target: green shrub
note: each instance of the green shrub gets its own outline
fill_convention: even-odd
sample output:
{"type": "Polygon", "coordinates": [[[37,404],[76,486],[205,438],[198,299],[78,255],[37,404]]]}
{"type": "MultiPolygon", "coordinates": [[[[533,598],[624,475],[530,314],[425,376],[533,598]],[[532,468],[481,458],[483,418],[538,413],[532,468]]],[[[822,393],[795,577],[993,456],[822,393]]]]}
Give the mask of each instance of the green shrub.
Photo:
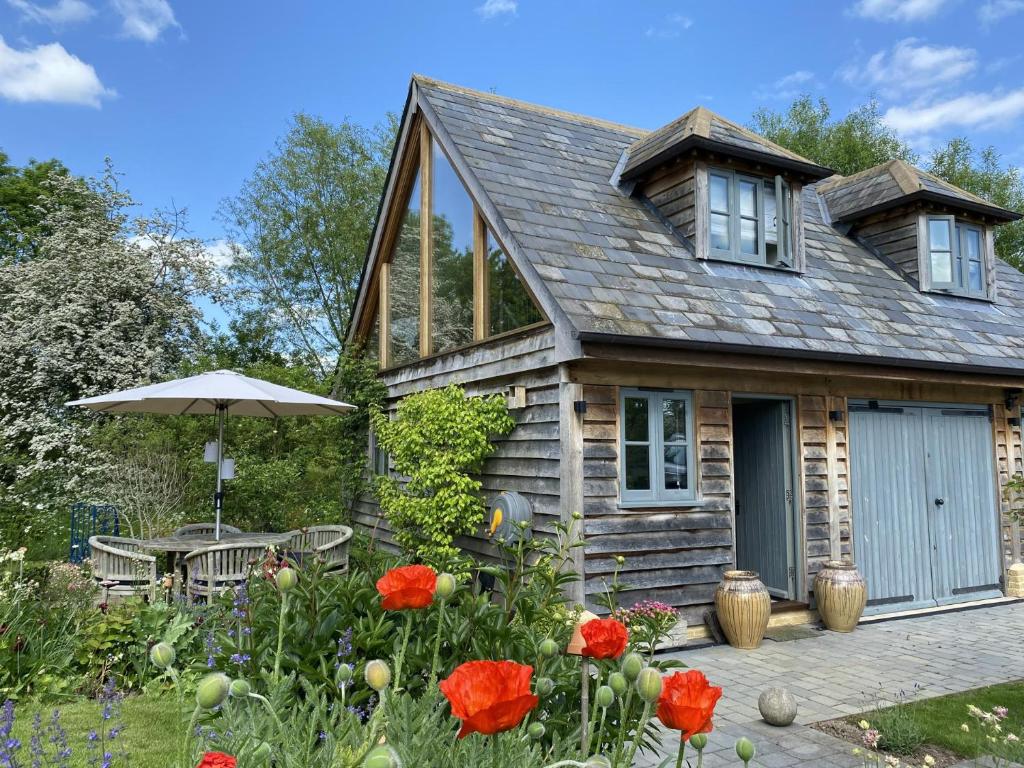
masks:
{"type": "Polygon", "coordinates": [[[472,533],[484,519],[485,509],[481,493],[481,482],[473,476],[481,471],[484,460],[496,450],[490,437],[509,434],[515,425],[502,396],[468,397],[460,386],[452,385],[445,388],[420,392],[401,400],[393,420],[378,409],[370,416],[379,446],[389,454],[397,474],[404,478],[378,477],[376,487],[379,502],[398,543],[409,556],[444,570],[461,555],[454,543],[455,537],[472,533]]]}

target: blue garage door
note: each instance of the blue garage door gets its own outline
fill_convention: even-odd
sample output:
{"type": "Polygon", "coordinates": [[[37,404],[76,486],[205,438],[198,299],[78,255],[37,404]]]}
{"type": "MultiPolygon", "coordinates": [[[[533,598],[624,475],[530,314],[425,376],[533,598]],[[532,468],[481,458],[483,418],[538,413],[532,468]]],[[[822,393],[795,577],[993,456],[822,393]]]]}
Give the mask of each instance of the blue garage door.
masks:
{"type": "Polygon", "coordinates": [[[850,404],[850,448],[855,557],[869,585],[868,614],[956,603],[1000,595],[999,515],[995,497],[991,426],[986,408],[856,402],[850,404]]]}

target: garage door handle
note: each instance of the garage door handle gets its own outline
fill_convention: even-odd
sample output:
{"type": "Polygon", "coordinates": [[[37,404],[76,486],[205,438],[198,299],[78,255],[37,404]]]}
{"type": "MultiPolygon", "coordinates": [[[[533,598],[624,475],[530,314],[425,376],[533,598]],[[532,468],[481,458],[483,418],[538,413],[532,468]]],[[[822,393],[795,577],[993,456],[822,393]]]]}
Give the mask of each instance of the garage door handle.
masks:
{"type": "Polygon", "coordinates": [[[943,498],[936,498],[934,502],[936,506],[943,506],[945,502],[943,498]]]}

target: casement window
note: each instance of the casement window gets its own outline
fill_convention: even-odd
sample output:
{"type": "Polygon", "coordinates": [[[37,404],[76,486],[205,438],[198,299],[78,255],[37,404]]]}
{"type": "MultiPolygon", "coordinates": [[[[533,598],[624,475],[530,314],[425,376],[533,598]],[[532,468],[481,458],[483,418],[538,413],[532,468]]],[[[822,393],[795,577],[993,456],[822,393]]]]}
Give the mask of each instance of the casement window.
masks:
{"type": "Polygon", "coordinates": [[[952,216],[928,216],[926,232],[927,240],[925,248],[929,278],[928,285],[930,289],[982,297],[987,295],[985,259],[985,232],[981,227],[957,220],[952,216]]]}
{"type": "Polygon", "coordinates": [[[371,428],[369,432],[369,468],[372,476],[385,476],[389,475],[390,469],[390,460],[386,451],[380,447],[374,430],[371,428]]]}
{"type": "Polygon", "coordinates": [[[620,499],[623,503],[637,502],[658,503],[694,499],[693,476],[692,393],[687,391],[667,391],[623,390],[620,402],[620,499]]]}
{"type": "Polygon", "coordinates": [[[779,175],[772,178],[757,177],[719,169],[709,169],[708,174],[709,253],[711,257],[760,265],[791,268],[794,264],[791,226],[792,206],[790,186],[779,175]]]}

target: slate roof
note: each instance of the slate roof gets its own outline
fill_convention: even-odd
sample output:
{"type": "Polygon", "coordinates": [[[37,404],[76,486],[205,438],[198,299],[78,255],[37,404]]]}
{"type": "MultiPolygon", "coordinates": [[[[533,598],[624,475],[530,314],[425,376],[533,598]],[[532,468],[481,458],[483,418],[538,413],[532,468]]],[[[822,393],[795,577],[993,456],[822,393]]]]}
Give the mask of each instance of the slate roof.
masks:
{"type": "Polygon", "coordinates": [[[805,174],[815,180],[833,175],[831,170],[813,163],[807,159],[702,107],[697,107],[679,118],[639,139],[628,148],[628,156],[620,176],[625,181],[695,147],[723,150],[740,157],[767,162],[805,174]]]}
{"type": "Polygon", "coordinates": [[[633,129],[418,78],[419,98],[426,101],[514,237],[517,252],[528,260],[543,283],[533,289],[549,291],[581,339],[665,344],[725,350],[917,365],[1024,372],[1024,275],[1001,261],[997,266],[997,298],[993,303],[920,293],[878,257],[825,222],[814,185],[804,187],[806,270],[801,274],[700,260],[645,207],[609,183],[624,152],[643,134],[633,129]]]}
{"type": "Polygon", "coordinates": [[[1006,221],[1016,220],[1020,215],[993,205],[989,202],[909,164],[902,160],[896,159],[847,177],[836,176],[826,180],[818,186],[818,192],[826,201],[832,220],[836,222],[848,221],[899,205],[914,199],[926,199],[956,205],[1006,221]]]}

